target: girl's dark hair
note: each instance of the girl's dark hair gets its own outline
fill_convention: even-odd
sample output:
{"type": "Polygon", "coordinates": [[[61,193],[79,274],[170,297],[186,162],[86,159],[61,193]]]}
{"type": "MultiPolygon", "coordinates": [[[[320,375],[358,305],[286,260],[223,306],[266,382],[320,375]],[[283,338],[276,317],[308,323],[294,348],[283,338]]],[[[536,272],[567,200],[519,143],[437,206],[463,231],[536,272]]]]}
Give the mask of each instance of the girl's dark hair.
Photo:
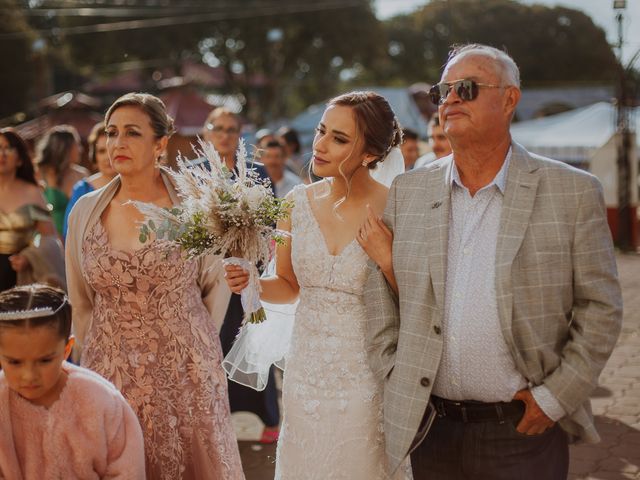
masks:
{"type": "Polygon", "coordinates": [[[108,124],[110,118],[114,111],[121,107],[128,106],[133,106],[142,110],[149,118],[152,129],[157,139],[166,136],[171,136],[174,132],[174,122],[171,116],[167,113],[165,105],[162,100],[153,95],[145,93],[127,93],[116,100],[108,109],[105,116],[105,124],[108,124]]]}
{"type": "Polygon", "coordinates": [[[77,131],[73,126],[67,125],[60,125],[51,128],[39,142],[36,155],[35,162],[40,168],[45,166],[53,168],[56,175],[56,180],[59,187],[62,184],[63,178],[66,171],[70,164],[69,154],[74,144],[80,146],[81,142],[80,137],[77,131]]]}
{"type": "Polygon", "coordinates": [[[94,165],[96,162],[96,145],[99,138],[106,135],[105,126],[103,122],[99,122],[93,126],[91,131],[87,139],[88,146],[89,150],[89,159],[94,165]]]}
{"type": "Polygon", "coordinates": [[[16,177],[33,184],[38,185],[35,176],[34,169],[30,153],[26,143],[15,129],[9,127],[7,128],[0,129],[0,135],[4,137],[10,145],[15,149],[19,159],[19,164],[16,173],[16,177]]]}
{"type": "Polygon", "coordinates": [[[347,106],[353,110],[357,127],[363,134],[364,144],[364,151],[376,157],[376,159],[368,164],[369,169],[374,169],[378,162],[385,158],[392,148],[401,144],[402,140],[402,131],[393,111],[385,98],[373,91],[356,91],[341,95],[332,99],[327,106],[347,106]]]}
{"type": "Polygon", "coordinates": [[[15,287],[0,293],[0,329],[17,327],[32,328],[45,326],[55,329],[61,339],[68,340],[71,332],[71,307],[64,291],[53,287],[39,284],[15,287]],[[45,309],[50,308],[54,313],[48,316],[30,317],[28,313],[38,309],[45,309]],[[2,318],[2,312],[12,312],[11,320],[2,318]],[[20,312],[24,312],[24,318],[20,318],[20,312]]]}

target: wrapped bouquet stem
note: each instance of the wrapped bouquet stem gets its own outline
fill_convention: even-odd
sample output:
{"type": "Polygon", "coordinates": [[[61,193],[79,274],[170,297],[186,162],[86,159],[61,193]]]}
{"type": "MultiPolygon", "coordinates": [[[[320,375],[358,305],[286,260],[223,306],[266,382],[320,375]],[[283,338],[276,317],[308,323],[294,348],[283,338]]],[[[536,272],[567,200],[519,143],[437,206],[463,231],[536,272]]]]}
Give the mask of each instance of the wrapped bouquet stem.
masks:
{"type": "Polygon", "coordinates": [[[259,299],[260,289],[256,264],[267,265],[273,254],[274,245],[282,243],[288,234],[275,228],[277,221],[288,217],[293,202],[274,197],[269,180],[262,180],[255,171],[247,167],[247,153],[242,141],[237,152],[236,172],[230,171],[210,143],[200,141],[199,148],[194,148],[196,154],[207,159],[211,170],[198,166],[192,166],[181,156],[177,161],[178,169],[171,174],[182,203],[180,207],[168,209],[147,203],[134,202],[135,206],[146,216],[140,230],[140,241],[144,243],[154,234],[157,240],[171,246],[179,246],[189,258],[212,254],[226,258],[226,262],[241,266],[250,272],[250,286],[241,293],[246,322],[261,322],[266,318],[259,299]]]}
{"type": "Polygon", "coordinates": [[[238,266],[249,272],[249,278],[248,285],[241,292],[241,302],[245,315],[245,321],[251,323],[260,323],[266,319],[266,314],[260,299],[261,288],[259,280],[260,275],[255,264],[243,258],[234,257],[224,258],[224,263],[238,266]]]}

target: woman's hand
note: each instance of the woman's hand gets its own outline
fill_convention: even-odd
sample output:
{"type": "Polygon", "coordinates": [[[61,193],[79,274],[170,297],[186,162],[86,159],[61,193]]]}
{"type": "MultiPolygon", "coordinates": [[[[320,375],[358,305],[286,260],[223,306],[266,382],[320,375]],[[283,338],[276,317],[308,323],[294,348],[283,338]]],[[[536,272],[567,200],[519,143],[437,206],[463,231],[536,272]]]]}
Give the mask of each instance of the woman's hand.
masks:
{"type": "Polygon", "coordinates": [[[359,244],[371,259],[376,262],[383,272],[392,270],[392,248],[393,234],[379,216],[375,215],[370,206],[367,204],[367,218],[361,227],[356,238],[359,244]]]}
{"type": "Polygon", "coordinates": [[[225,271],[225,279],[230,289],[234,293],[239,294],[243,289],[247,287],[249,280],[249,272],[239,266],[230,264],[226,264],[224,267],[225,271]]]}
{"type": "Polygon", "coordinates": [[[397,296],[399,291],[393,268],[392,255],[392,250],[393,234],[383,221],[381,217],[375,215],[369,205],[367,205],[367,218],[360,229],[356,238],[360,245],[367,254],[379,267],[391,289],[397,296]]]}
{"type": "Polygon", "coordinates": [[[19,272],[27,269],[30,265],[29,260],[24,255],[16,254],[9,257],[9,261],[11,266],[14,271],[19,272]]]}

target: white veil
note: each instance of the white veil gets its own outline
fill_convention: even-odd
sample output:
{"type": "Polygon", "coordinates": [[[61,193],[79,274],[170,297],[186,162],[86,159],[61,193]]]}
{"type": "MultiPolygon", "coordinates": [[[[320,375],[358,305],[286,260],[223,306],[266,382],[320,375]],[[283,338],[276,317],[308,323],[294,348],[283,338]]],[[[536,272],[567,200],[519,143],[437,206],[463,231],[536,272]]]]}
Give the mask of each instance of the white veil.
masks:
{"type": "MultiPolygon", "coordinates": [[[[280,369],[284,369],[286,357],[291,339],[296,311],[298,303],[290,304],[271,304],[261,301],[267,316],[266,320],[259,324],[247,323],[243,325],[231,349],[224,359],[222,365],[231,380],[257,390],[263,390],[266,386],[268,379],[270,367],[274,365],[280,369]]],[[[377,181],[388,187],[397,175],[404,172],[404,160],[399,147],[394,147],[382,161],[371,172],[371,176],[377,181]]],[[[263,276],[272,275],[275,271],[275,261],[271,261],[263,276]]]]}
{"type": "Polygon", "coordinates": [[[384,159],[376,165],[376,166],[371,172],[371,176],[377,181],[388,187],[390,187],[393,180],[399,174],[404,173],[405,169],[404,159],[400,148],[396,146],[392,148],[384,159]]]}

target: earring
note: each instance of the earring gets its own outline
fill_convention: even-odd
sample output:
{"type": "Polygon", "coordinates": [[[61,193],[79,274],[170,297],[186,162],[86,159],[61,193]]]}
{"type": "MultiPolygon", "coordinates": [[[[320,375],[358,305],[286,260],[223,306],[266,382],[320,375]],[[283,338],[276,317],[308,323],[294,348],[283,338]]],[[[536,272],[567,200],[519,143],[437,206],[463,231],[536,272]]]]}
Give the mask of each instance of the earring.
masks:
{"type": "Polygon", "coordinates": [[[363,161],[362,164],[363,167],[367,167],[367,165],[368,165],[366,161],[363,161]]]}

